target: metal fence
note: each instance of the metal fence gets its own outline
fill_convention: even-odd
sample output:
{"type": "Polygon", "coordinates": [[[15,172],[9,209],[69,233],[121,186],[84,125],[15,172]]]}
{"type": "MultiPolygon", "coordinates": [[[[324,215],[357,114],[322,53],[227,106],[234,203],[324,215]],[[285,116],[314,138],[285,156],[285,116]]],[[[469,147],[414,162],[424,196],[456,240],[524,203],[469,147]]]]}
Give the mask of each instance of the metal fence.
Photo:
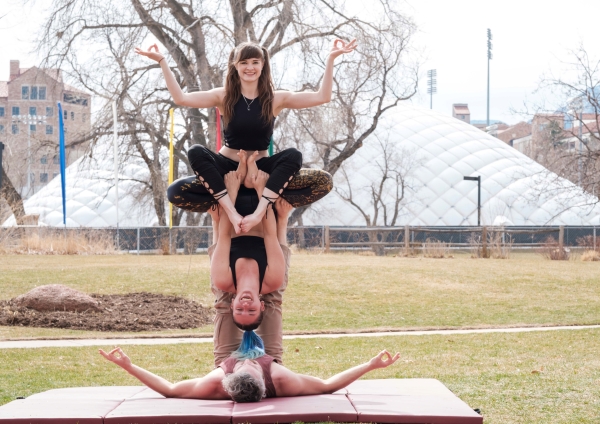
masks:
{"type": "MultiPolygon", "coordinates": [[[[324,226],[289,227],[287,234],[288,243],[306,249],[330,251],[335,250],[365,250],[378,248],[383,250],[403,248],[420,249],[426,242],[433,241],[445,243],[449,248],[458,249],[468,248],[491,236],[500,237],[501,242],[510,244],[512,248],[535,248],[548,243],[548,237],[565,246],[600,249],[600,227],[588,226],[560,226],[461,227],[346,227],[324,226]]],[[[134,253],[182,253],[189,254],[205,252],[212,241],[212,227],[174,227],[104,228],[69,228],[22,226],[0,228],[0,246],[17,245],[25,238],[50,239],[83,239],[91,242],[101,240],[113,245],[116,250],[134,253]]]]}

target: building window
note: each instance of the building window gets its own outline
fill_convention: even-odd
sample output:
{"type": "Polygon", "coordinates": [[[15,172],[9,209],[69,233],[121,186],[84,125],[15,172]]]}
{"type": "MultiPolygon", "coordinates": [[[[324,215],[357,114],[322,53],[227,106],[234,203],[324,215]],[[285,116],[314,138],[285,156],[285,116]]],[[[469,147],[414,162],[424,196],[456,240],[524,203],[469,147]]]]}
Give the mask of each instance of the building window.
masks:
{"type": "Polygon", "coordinates": [[[72,110],[71,115],[71,120],[74,120],[75,119],[74,115],[75,116],[74,112],[72,110]]]}
{"type": "Polygon", "coordinates": [[[0,117],[4,117],[5,115],[5,109],[4,107],[0,107],[0,117]]]}
{"type": "Polygon", "coordinates": [[[64,120],[67,120],[68,118],[68,113],[65,109],[63,114],[64,116],[64,120]]]}
{"type": "Polygon", "coordinates": [[[54,155],[53,158],[53,164],[59,164],[59,157],[58,155],[54,155]]]}
{"type": "Polygon", "coordinates": [[[4,125],[0,125],[0,134],[3,134],[4,132],[4,125]]]}
{"type": "Polygon", "coordinates": [[[31,86],[30,91],[30,99],[33,100],[37,100],[38,98],[38,87],[36,86],[31,86]]]}
{"type": "Polygon", "coordinates": [[[48,181],[48,174],[46,173],[40,173],[40,183],[47,183],[48,181]]]}
{"type": "Polygon", "coordinates": [[[27,100],[29,99],[29,86],[22,86],[22,99],[27,100]]]}
{"type": "Polygon", "coordinates": [[[36,116],[37,114],[37,108],[35,107],[29,107],[29,114],[32,115],[36,116]]]}
{"type": "Polygon", "coordinates": [[[88,106],[88,99],[84,97],[82,97],[72,94],[64,93],[63,96],[63,101],[66,103],[75,104],[83,106],[88,106]]]}
{"type": "Polygon", "coordinates": [[[58,175],[57,171],[56,173],[55,171],[53,174],[53,179],[57,177],[58,175]]]}
{"type": "Polygon", "coordinates": [[[39,100],[46,100],[46,87],[42,86],[41,85],[38,89],[38,96],[39,100]]]}
{"type": "Polygon", "coordinates": [[[46,125],[46,134],[48,135],[52,135],[53,133],[53,126],[51,125],[46,125]]]}
{"type": "Polygon", "coordinates": [[[31,132],[36,132],[36,125],[34,124],[30,124],[30,128],[29,128],[31,132]]]}
{"type": "Polygon", "coordinates": [[[17,106],[13,106],[12,109],[12,114],[13,116],[18,115],[16,116],[20,115],[20,108],[17,106]]]}
{"type": "Polygon", "coordinates": [[[46,107],[46,116],[48,117],[52,117],[53,115],[53,107],[46,107]]]}
{"type": "Polygon", "coordinates": [[[12,124],[12,134],[18,134],[19,132],[18,124],[12,124]]]}
{"type": "Polygon", "coordinates": [[[43,155],[40,159],[40,163],[43,164],[47,164],[47,155],[43,155]]]}

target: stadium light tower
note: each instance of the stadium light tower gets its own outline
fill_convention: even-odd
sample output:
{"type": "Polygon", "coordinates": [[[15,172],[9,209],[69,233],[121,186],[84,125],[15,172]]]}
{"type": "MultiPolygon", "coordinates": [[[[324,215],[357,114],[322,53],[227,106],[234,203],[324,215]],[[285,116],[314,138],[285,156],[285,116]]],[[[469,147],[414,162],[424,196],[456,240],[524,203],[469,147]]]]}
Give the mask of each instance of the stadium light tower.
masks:
{"type": "Polygon", "coordinates": [[[431,69],[433,70],[428,70],[427,74],[428,78],[428,88],[427,92],[430,96],[430,109],[432,109],[432,100],[433,94],[437,93],[437,70],[435,69],[431,69]]]}
{"type": "Polygon", "coordinates": [[[490,61],[493,57],[492,52],[492,34],[490,29],[488,27],[487,32],[487,56],[488,60],[487,75],[487,126],[491,125],[490,124],[490,91],[490,61]]]}

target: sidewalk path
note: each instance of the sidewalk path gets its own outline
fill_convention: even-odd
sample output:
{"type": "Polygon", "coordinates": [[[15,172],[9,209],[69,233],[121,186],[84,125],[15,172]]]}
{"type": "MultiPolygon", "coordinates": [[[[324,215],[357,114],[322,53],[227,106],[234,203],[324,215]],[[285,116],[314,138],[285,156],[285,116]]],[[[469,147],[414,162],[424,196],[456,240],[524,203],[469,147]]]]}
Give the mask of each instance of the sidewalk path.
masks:
{"type": "MultiPolygon", "coordinates": [[[[11,341],[0,341],[0,349],[25,348],[68,347],[74,347],[128,345],[158,345],[204,343],[212,343],[212,338],[173,338],[105,339],[37,340],[11,341]]],[[[600,325],[582,325],[580,326],[529,327],[450,330],[401,331],[393,332],[385,332],[330,334],[288,335],[283,336],[284,340],[296,339],[329,338],[360,337],[418,336],[431,335],[485,334],[490,333],[514,333],[565,330],[598,329],[600,325]]]]}

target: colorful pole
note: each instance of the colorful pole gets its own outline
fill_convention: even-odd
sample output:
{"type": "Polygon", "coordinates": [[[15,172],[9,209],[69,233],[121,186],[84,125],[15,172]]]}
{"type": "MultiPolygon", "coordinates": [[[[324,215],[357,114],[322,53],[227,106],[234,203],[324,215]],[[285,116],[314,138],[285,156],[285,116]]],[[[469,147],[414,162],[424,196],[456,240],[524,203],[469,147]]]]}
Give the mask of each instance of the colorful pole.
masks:
{"type": "Polygon", "coordinates": [[[59,140],[59,157],[60,161],[61,183],[62,200],[63,212],[63,223],[66,228],[66,165],[65,142],[64,129],[63,114],[62,107],[60,102],[58,102],[59,140]]]}
{"type": "MultiPolygon", "coordinates": [[[[174,169],[174,147],[173,143],[174,129],[174,110],[172,107],[169,111],[170,119],[170,124],[169,147],[169,170],[168,181],[169,185],[173,183],[174,169]]],[[[172,228],[173,209],[173,205],[169,201],[169,228],[172,228]]]]}
{"type": "Polygon", "coordinates": [[[220,112],[218,108],[214,108],[216,109],[216,149],[217,153],[221,148],[222,146],[221,135],[221,117],[220,112]]]}
{"type": "Polygon", "coordinates": [[[272,135],[271,137],[269,147],[269,156],[273,156],[273,148],[274,140],[272,135]]]}

